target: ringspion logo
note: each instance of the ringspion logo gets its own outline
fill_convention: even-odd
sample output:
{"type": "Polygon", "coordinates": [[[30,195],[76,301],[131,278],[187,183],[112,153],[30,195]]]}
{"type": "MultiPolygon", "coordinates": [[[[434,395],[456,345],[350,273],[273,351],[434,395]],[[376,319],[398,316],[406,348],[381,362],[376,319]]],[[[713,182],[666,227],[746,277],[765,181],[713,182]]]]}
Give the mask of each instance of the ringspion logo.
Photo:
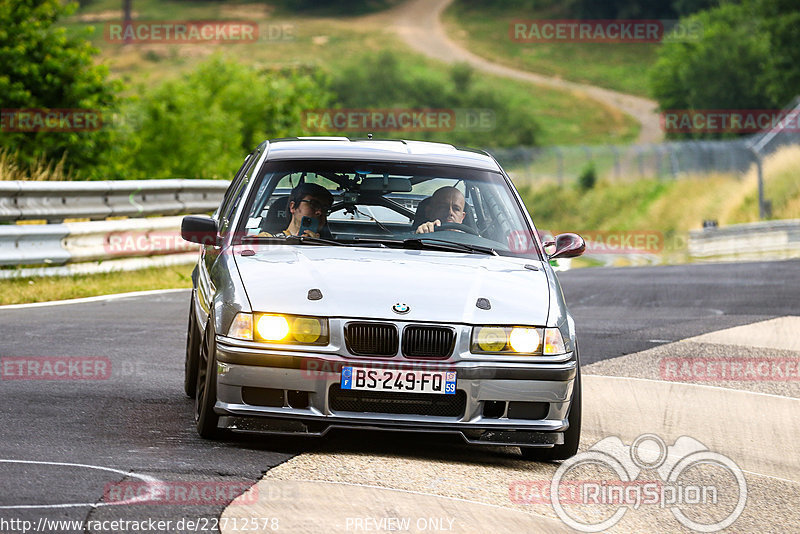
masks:
{"type": "Polygon", "coordinates": [[[628,513],[645,506],[668,510],[682,526],[700,532],[716,532],[729,527],[738,519],[745,507],[747,499],[747,484],[742,469],[728,457],[710,450],[698,440],[682,435],[669,447],[660,436],[653,434],[641,434],[628,446],[615,436],[606,438],[562,463],[553,477],[548,494],[556,514],[566,525],[580,532],[601,532],[613,527],[628,513]],[[651,474],[658,478],[654,480],[640,479],[643,473],[651,474]]]}

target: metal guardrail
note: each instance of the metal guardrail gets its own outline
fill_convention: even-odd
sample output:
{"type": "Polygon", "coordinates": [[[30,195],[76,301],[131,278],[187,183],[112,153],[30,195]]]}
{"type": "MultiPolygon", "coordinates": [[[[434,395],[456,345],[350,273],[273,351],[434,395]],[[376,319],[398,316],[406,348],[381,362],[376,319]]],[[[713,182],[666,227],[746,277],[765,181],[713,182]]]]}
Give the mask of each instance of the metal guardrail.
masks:
{"type": "Polygon", "coordinates": [[[689,256],[696,260],[706,261],[783,259],[800,258],[800,219],[790,219],[731,225],[723,228],[712,227],[690,232],[688,244],[689,256]]]}
{"type": "MultiPolygon", "coordinates": [[[[210,212],[218,206],[230,182],[210,180],[155,180],[138,182],[0,182],[0,221],[42,219],[59,222],[51,224],[0,224],[0,266],[30,266],[34,267],[0,270],[0,279],[33,276],[81,274],[190,263],[197,259],[197,246],[180,239],[181,216],[63,223],[62,219],[81,218],[95,219],[110,216],[210,212]]],[[[700,261],[756,259],[779,259],[800,257],[800,220],[781,220],[738,225],[689,232],[689,256],[700,261]]],[[[644,263],[658,263],[656,258],[644,258],[644,263]]]]}
{"type": "Polygon", "coordinates": [[[27,220],[44,220],[51,224],[0,224],[0,266],[36,266],[23,268],[0,270],[0,279],[31,276],[64,275],[102,272],[187,263],[197,259],[197,246],[180,239],[181,217],[174,215],[210,212],[218,207],[230,182],[218,180],[178,180],[163,180],[74,182],[54,182],[0,181],[0,222],[10,223],[27,220]],[[90,222],[63,223],[64,219],[90,219],[90,222]],[[120,220],[103,220],[111,217],[134,217],[120,220]],[[153,215],[162,217],[143,218],[153,215]]]}
{"type": "Polygon", "coordinates": [[[142,217],[154,215],[175,215],[185,213],[199,213],[213,211],[219,204],[230,182],[219,180],[200,180],[175,179],[171,180],[78,181],[72,182],[0,181],[0,223],[23,220],[45,220],[49,223],[59,223],[66,219],[81,218],[100,220],[112,217],[142,217]]]}
{"type": "Polygon", "coordinates": [[[184,241],[180,235],[181,216],[168,217],[37,225],[0,225],[0,265],[45,265],[41,267],[0,271],[0,279],[38,275],[54,275],[95,272],[104,272],[126,266],[130,268],[192,262],[197,259],[198,245],[184,241]]]}

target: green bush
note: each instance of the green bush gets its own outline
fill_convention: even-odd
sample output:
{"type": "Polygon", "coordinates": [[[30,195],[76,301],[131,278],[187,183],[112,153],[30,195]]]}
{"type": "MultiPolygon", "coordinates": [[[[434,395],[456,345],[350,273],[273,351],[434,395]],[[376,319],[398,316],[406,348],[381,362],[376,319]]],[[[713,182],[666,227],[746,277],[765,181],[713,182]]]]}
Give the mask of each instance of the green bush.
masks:
{"type": "Polygon", "coordinates": [[[597,181],[596,169],[593,163],[590,163],[581,173],[578,178],[578,185],[581,190],[586,191],[594,188],[597,181]]]}
{"type": "MultiPolygon", "coordinates": [[[[63,4],[58,0],[2,0],[0,4],[0,108],[5,110],[26,109],[86,109],[104,116],[115,108],[117,101],[115,94],[118,87],[107,80],[107,68],[93,64],[93,58],[98,51],[89,44],[86,31],[70,38],[65,29],[53,27],[56,20],[73,12],[77,4],[63,4]]],[[[94,166],[109,146],[110,137],[107,129],[92,130],[60,132],[47,131],[29,132],[0,132],[0,145],[15,153],[18,162],[23,165],[37,165],[43,159],[54,162],[61,161],[66,153],[69,166],[79,169],[94,166]]]]}
{"type": "MultiPolygon", "coordinates": [[[[800,23],[800,17],[794,0],[744,0],[740,3],[726,3],[715,8],[700,12],[683,20],[686,24],[702,28],[702,36],[695,41],[666,43],[659,52],[659,58],[651,71],[651,84],[653,92],[662,110],[755,109],[780,109],[797,94],[797,87],[800,82],[800,52],[796,42],[797,27],[800,23]]],[[[698,137],[719,136],[719,134],[694,134],[698,137]]],[[[673,138],[691,134],[673,134],[673,138]]]]}
{"type": "Polygon", "coordinates": [[[145,93],[139,100],[128,103],[121,121],[115,129],[115,135],[119,142],[104,171],[107,178],[230,178],[239,166],[243,157],[266,138],[304,135],[301,118],[304,111],[327,105],[330,96],[324,88],[326,81],[318,74],[264,71],[215,56],[190,73],[175,81],[169,81],[145,93]]]}
{"type": "MultiPolygon", "coordinates": [[[[460,122],[452,131],[418,131],[375,132],[376,136],[391,138],[410,138],[445,142],[464,145],[492,147],[535,146],[539,129],[529,105],[536,94],[521,94],[482,80],[467,64],[456,64],[446,71],[433,70],[412,62],[388,49],[354,58],[331,75],[331,86],[337,105],[342,108],[371,109],[441,109],[454,110],[456,117],[464,117],[469,109],[474,114],[481,110],[494,121],[490,127],[467,126],[460,122]]],[[[371,132],[348,132],[328,131],[329,134],[364,135],[371,132]]]]}

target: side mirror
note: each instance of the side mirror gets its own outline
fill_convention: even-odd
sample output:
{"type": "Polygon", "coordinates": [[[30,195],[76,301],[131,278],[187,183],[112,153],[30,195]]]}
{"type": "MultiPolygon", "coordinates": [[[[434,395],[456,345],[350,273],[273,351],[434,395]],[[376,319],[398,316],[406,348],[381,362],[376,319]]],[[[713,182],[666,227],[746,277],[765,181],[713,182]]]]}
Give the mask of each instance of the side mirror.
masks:
{"type": "Polygon", "coordinates": [[[181,228],[181,235],[184,240],[205,245],[209,245],[216,246],[218,233],[217,223],[211,217],[191,215],[183,218],[181,228]]]}
{"type": "Polygon", "coordinates": [[[555,251],[549,257],[549,259],[564,258],[570,258],[580,256],[584,252],[586,247],[584,239],[578,235],[573,233],[564,233],[555,237],[555,251]]]}

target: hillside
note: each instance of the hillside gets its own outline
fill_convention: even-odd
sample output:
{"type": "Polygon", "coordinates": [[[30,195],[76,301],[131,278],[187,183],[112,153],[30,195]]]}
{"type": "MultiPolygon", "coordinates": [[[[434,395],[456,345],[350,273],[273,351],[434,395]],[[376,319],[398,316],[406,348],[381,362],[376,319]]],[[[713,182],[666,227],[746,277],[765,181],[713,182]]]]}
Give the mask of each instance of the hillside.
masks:
{"type": "Polygon", "coordinates": [[[477,7],[475,3],[456,0],[445,12],[444,23],[451,38],[474,53],[498,63],[523,70],[594,85],[640,96],[649,96],[648,69],[655,61],[659,43],[585,43],[560,41],[531,43],[513,39],[510,30],[511,23],[548,19],[573,19],[563,3],[537,9],[518,9],[495,5],[477,7]]]}
{"type": "MultiPolygon", "coordinates": [[[[721,226],[758,220],[758,188],[756,171],[754,167],[743,177],[728,175],[695,176],[677,180],[641,180],[630,183],[610,183],[602,181],[584,192],[577,186],[560,187],[554,184],[524,185],[520,187],[521,194],[538,228],[556,231],[653,231],[663,233],[665,250],[673,254],[672,260],[679,260],[685,251],[688,230],[701,228],[705,219],[717,220],[721,226]]],[[[800,219],[800,168],[796,165],[800,157],[800,147],[788,147],[765,159],[763,166],[765,198],[772,202],[772,219],[800,219]]]]}

